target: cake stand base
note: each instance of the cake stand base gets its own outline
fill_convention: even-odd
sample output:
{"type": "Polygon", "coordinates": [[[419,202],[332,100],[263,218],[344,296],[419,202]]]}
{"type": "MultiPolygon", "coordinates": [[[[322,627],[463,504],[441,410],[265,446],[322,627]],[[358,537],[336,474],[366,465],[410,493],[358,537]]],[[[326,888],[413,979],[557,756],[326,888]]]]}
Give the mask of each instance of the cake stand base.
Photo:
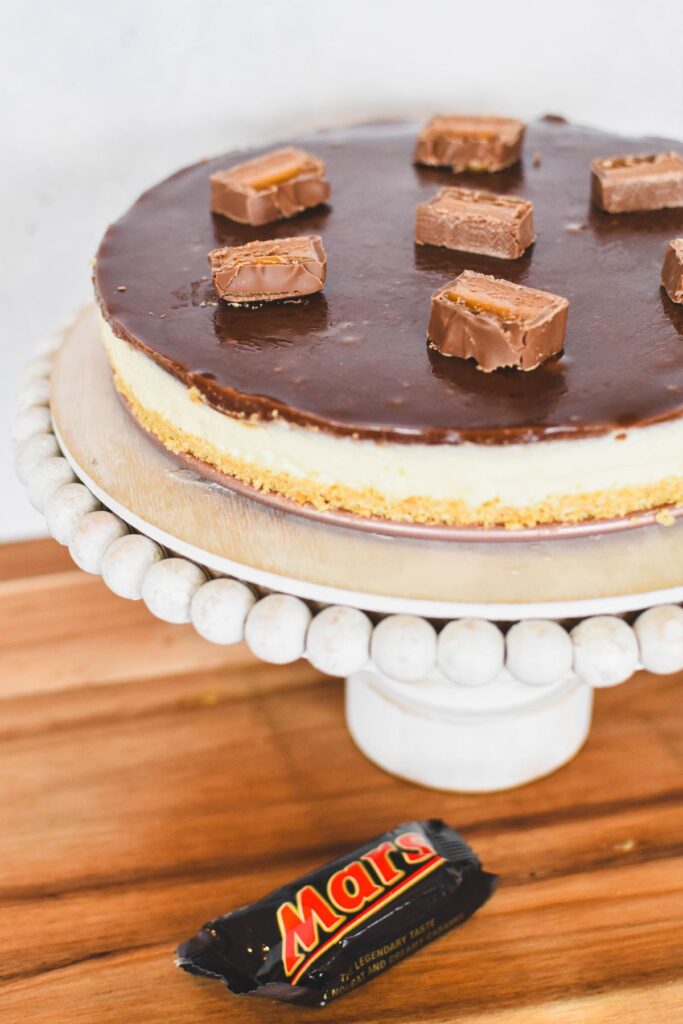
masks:
{"type": "Polygon", "coordinates": [[[548,774],[570,760],[582,746],[590,731],[593,691],[572,674],[553,687],[533,688],[516,682],[505,670],[482,690],[454,686],[436,674],[420,684],[405,686],[371,669],[357,672],[346,680],[346,715],[348,728],[356,744],[371,761],[395,775],[432,788],[463,792],[489,792],[518,786],[548,774]]]}
{"type": "Polygon", "coordinates": [[[393,774],[436,789],[481,793],[521,785],[550,773],[575,756],[590,730],[592,689],[624,684],[640,667],[659,675],[683,671],[683,520],[585,536],[519,537],[510,543],[431,539],[406,532],[393,536],[310,519],[208,481],[153,444],[125,412],[116,394],[93,308],[87,308],[60,340],[58,355],[33,359],[13,429],[18,472],[57,541],[68,545],[77,566],[102,578],[122,598],[144,601],[151,613],[168,623],[192,623],[202,638],[221,645],[245,641],[261,659],[281,665],[305,657],[326,676],[347,677],[347,720],[352,737],[368,758],[393,774]]]}

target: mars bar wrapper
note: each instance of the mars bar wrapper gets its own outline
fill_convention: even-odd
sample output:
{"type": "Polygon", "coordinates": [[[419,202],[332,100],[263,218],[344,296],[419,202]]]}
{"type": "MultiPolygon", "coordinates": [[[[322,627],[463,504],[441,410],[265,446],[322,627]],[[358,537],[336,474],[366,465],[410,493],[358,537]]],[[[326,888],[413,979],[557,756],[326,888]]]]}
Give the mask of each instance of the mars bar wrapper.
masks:
{"type": "Polygon", "coordinates": [[[491,895],[497,878],[482,869],[478,858],[460,836],[440,820],[408,821],[267,895],[259,901],[212,920],[177,950],[177,964],[188,972],[218,978],[235,994],[267,997],[319,1007],[365,983],[447,931],[467,920],[491,895]]]}

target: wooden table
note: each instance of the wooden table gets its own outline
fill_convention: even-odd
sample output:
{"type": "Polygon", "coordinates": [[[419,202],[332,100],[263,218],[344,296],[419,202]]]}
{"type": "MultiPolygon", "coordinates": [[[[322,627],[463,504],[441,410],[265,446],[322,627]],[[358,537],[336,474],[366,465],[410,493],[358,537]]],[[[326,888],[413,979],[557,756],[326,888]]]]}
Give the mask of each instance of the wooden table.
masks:
{"type": "Polygon", "coordinates": [[[368,764],[352,744],[343,725],[341,683],[323,680],[306,664],[267,668],[242,648],[212,648],[186,627],[166,626],[137,605],[110,596],[100,579],[83,575],[53,542],[39,541],[0,548],[0,916],[2,937],[0,1019],[8,1024],[197,1024],[201,1022],[297,1022],[323,1015],[326,1022],[455,1022],[459,1024],[672,1023],[683,1020],[683,749],[680,724],[682,679],[646,677],[598,694],[595,725],[586,748],[572,764],[546,780],[512,792],[479,797],[434,793],[394,779],[368,764]],[[243,903],[400,821],[438,815],[463,831],[489,868],[501,874],[500,890],[472,921],[322,1012],[233,997],[215,982],[190,977],[173,967],[173,947],[210,917],[243,903]]]}

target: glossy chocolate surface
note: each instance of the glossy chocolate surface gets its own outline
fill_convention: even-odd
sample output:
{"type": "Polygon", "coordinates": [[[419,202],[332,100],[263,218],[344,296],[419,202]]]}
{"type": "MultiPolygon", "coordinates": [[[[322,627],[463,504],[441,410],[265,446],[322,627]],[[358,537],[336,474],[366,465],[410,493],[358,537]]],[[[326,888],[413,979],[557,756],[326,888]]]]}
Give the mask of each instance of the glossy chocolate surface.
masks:
{"type": "Polygon", "coordinates": [[[572,436],[683,416],[683,307],[672,303],[660,286],[662,254],[670,238],[683,235],[683,209],[611,215],[590,206],[590,161],[609,152],[646,152],[683,147],[662,139],[627,139],[576,127],[554,118],[529,125],[522,164],[484,177],[413,166],[412,157],[418,125],[374,125],[319,134],[296,142],[326,161],[333,192],[332,204],[262,228],[239,225],[209,212],[209,173],[257,153],[228,155],[187,168],[143,195],[127,214],[107,231],[97,256],[96,285],[102,308],[115,333],[139,346],[187,384],[196,386],[213,406],[236,415],[272,416],[345,434],[399,441],[500,443],[572,436]],[[565,354],[526,374],[508,368],[484,375],[472,362],[445,357],[428,346],[427,335],[431,294],[467,268],[568,297],[570,305],[565,354]],[[321,234],[330,265],[324,291],[298,302],[271,303],[258,308],[235,308],[219,302],[208,274],[207,253],[215,247],[296,234],[321,234]],[[525,197],[533,202],[537,241],[519,260],[511,261],[414,244],[415,206],[449,183],[525,197]]]}

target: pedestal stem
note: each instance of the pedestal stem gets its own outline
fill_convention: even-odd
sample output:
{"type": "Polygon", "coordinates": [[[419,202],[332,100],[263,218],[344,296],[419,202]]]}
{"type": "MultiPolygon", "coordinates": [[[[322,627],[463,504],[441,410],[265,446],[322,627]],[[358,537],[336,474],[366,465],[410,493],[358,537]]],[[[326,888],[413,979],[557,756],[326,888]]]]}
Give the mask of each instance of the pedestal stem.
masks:
{"type": "Polygon", "coordinates": [[[590,728],[593,690],[571,674],[552,686],[534,688],[517,682],[505,670],[491,683],[477,689],[453,685],[437,673],[418,684],[403,684],[392,681],[372,668],[351,675],[346,682],[346,720],[353,739],[369,759],[391,773],[430,787],[461,792],[485,792],[505,789],[524,784],[552,772],[573,757],[584,743],[590,728]]]}

